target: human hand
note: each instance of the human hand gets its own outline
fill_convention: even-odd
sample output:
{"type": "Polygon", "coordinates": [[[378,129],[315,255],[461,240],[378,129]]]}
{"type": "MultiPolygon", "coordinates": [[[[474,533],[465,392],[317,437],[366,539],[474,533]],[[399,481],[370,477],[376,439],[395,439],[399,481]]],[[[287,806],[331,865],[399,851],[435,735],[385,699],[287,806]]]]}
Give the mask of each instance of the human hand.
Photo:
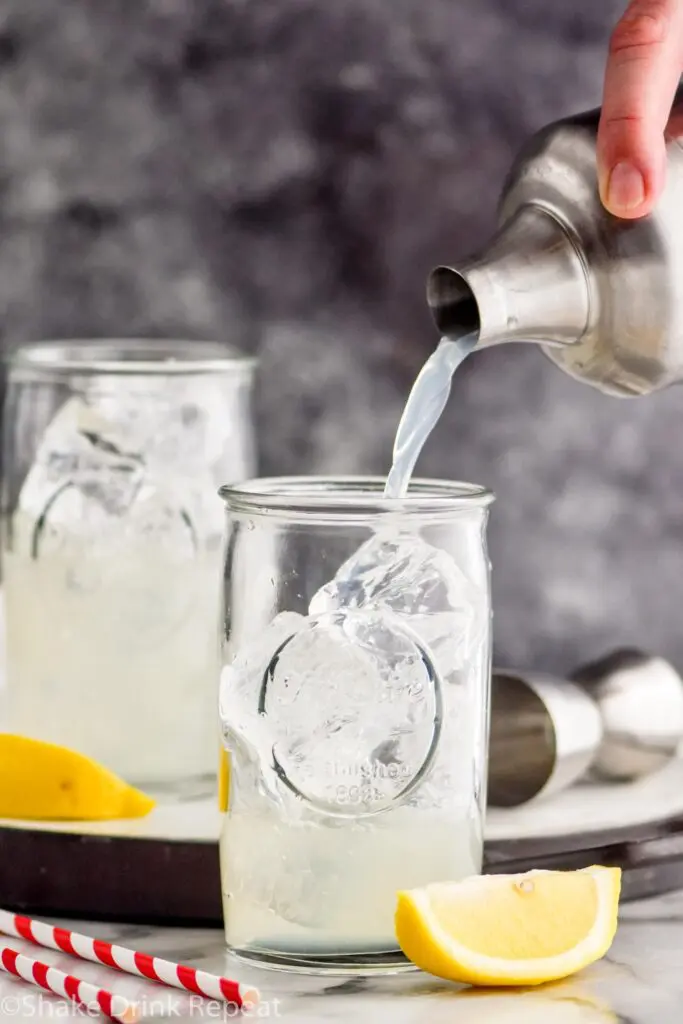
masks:
{"type": "Polygon", "coordinates": [[[608,211],[622,218],[637,218],[650,213],[664,186],[666,163],[664,133],[683,66],[683,0],[631,0],[627,10],[616,26],[611,37],[605,80],[603,106],[598,133],[598,173],[601,198],[608,211]]]}

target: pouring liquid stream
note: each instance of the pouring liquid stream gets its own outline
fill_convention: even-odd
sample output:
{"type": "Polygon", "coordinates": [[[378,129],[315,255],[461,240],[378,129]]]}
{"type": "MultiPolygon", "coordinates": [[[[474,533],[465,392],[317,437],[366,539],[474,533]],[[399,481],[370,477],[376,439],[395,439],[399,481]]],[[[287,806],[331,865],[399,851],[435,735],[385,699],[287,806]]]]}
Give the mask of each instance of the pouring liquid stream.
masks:
{"type": "Polygon", "coordinates": [[[456,340],[442,338],[437,348],[423,366],[411,390],[398,427],[394,444],[392,466],[385,485],[384,496],[393,499],[406,496],[415,465],[428,438],[436,426],[445,408],[450,394],[453,375],[476,345],[476,335],[470,334],[456,340]]]}

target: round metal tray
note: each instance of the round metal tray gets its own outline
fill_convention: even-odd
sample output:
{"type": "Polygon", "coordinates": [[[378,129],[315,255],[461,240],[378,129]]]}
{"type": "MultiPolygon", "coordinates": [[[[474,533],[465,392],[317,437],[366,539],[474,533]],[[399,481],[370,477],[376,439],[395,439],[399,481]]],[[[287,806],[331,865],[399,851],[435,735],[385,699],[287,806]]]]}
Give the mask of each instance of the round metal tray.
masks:
{"type": "MultiPolygon", "coordinates": [[[[222,912],[217,838],[221,819],[215,800],[168,802],[140,821],[73,825],[0,822],[0,906],[34,915],[191,926],[221,926],[222,912]]],[[[632,787],[578,788],[549,802],[511,812],[490,812],[488,824],[489,837],[485,849],[485,872],[514,873],[536,868],[573,869],[597,863],[622,867],[624,900],[683,888],[683,762],[678,762],[657,777],[632,787]]]]}

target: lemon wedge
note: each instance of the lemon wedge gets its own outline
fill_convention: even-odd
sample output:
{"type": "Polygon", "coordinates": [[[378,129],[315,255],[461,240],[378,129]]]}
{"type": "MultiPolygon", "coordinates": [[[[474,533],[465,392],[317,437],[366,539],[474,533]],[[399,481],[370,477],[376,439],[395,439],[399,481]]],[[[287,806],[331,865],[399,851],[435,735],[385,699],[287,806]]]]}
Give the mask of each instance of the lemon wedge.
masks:
{"type": "Polygon", "coordinates": [[[453,981],[484,986],[532,986],[568,977],[605,955],[611,945],[616,931],[621,880],[621,869],[596,866],[577,871],[533,871],[520,875],[476,876],[457,883],[445,883],[399,892],[395,919],[396,937],[405,955],[419,967],[432,974],[453,981]]]}
{"type": "Polygon", "coordinates": [[[142,792],[132,787],[101,765],[83,755],[63,747],[14,734],[0,734],[0,818],[38,820],[107,820],[142,817],[152,810],[155,802],[142,792]]]}

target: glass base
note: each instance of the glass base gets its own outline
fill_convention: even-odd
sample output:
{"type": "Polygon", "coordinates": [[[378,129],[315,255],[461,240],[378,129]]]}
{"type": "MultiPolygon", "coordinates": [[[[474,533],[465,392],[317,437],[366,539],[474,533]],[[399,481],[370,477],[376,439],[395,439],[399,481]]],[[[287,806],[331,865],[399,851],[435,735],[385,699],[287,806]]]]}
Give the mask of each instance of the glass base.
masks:
{"type": "Polygon", "coordinates": [[[374,953],[324,954],[318,955],[307,953],[277,952],[256,948],[237,948],[229,946],[230,954],[242,962],[265,969],[312,975],[363,976],[391,975],[419,970],[398,949],[374,953]]]}

